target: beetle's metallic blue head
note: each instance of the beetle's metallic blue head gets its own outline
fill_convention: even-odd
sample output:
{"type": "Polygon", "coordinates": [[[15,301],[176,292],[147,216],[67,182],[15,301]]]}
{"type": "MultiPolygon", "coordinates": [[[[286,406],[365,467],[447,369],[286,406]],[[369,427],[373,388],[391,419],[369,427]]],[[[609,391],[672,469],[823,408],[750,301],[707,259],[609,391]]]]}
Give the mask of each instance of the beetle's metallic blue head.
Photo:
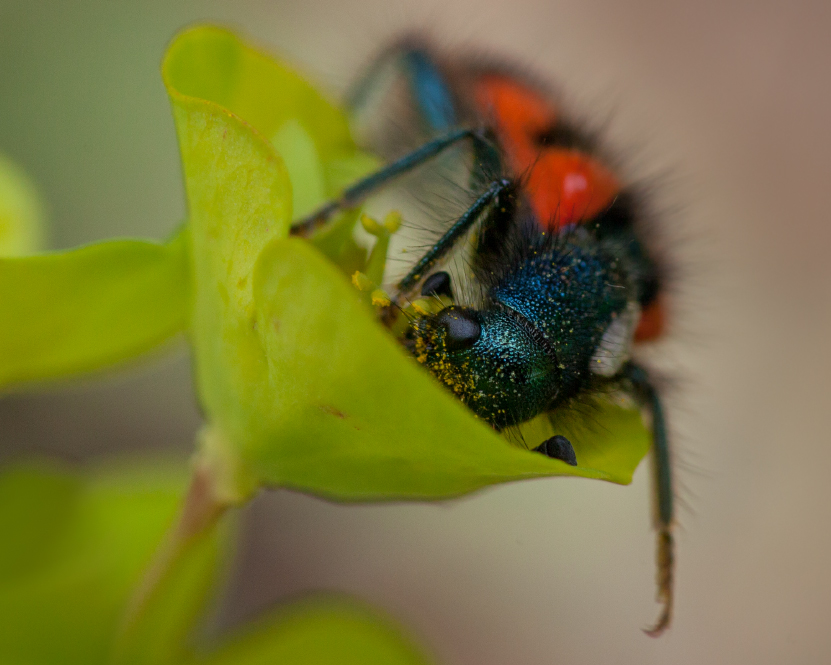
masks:
{"type": "Polygon", "coordinates": [[[411,332],[412,347],[416,358],[480,417],[497,427],[505,427],[528,420],[549,407],[557,395],[560,372],[552,350],[540,333],[515,313],[503,307],[481,310],[459,307],[449,307],[434,315],[423,317],[414,323],[411,332]]]}

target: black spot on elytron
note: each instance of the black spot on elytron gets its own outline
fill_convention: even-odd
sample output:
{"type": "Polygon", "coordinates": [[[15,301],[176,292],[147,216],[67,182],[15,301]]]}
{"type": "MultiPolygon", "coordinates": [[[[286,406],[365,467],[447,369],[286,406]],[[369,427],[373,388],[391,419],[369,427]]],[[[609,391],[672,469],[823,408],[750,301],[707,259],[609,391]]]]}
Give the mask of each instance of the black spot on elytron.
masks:
{"type": "Polygon", "coordinates": [[[661,289],[661,282],[654,266],[648,266],[652,271],[643,270],[642,281],[640,285],[638,297],[640,306],[644,308],[650,305],[657,297],[661,289]]]}
{"type": "Polygon", "coordinates": [[[561,460],[572,466],[577,466],[577,461],[575,452],[571,443],[567,438],[561,435],[555,435],[545,441],[533,450],[543,454],[551,458],[561,460]]]}
{"type": "Polygon", "coordinates": [[[421,291],[421,295],[426,297],[433,296],[446,296],[452,299],[451,279],[448,273],[443,271],[439,271],[429,276],[424,282],[421,291]]]}
{"type": "Polygon", "coordinates": [[[613,243],[618,249],[618,253],[627,259],[630,269],[636,277],[637,297],[639,304],[644,308],[650,305],[656,298],[663,287],[659,266],[650,256],[646,247],[640,239],[636,229],[636,224],[638,217],[638,208],[635,196],[630,192],[624,191],[617,196],[611,205],[594,220],[594,229],[596,237],[602,242],[613,243]]]}
{"type": "Polygon", "coordinates": [[[446,329],[447,333],[445,342],[448,351],[460,351],[470,348],[479,338],[481,334],[481,327],[475,311],[457,307],[448,307],[439,313],[436,320],[438,324],[446,329]]]}
{"type": "Polygon", "coordinates": [[[599,239],[603,239],[616,236],[620,234],[632,232],[637,219],[637,203],[635,197],[630,193],[625,191],[618,194],[609,207],[602,211],[595,221],[596,227],[596,234],[599,239]]]}

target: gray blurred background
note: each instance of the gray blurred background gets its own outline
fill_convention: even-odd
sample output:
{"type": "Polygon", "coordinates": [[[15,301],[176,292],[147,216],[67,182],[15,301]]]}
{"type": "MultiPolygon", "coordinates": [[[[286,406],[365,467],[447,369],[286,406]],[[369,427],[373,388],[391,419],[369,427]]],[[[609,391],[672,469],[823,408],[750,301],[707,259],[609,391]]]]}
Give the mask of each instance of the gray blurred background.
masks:
{"type": "MultiPolygon", "coordinates": [[[[681,502],[676,623],[666,636],[652,641],[639,631],[655,617],[648,469],[641,468],[630,488],[577,479],[548,479],[495,488],[459,501],[436,505],[338,506],[284,491],[262,495],[247,512],[246,535],[219,622],[234,626],[281,599],[308,589],[333,588],[356,593],[398,617],[447,665],[514,663],[825,663],[831,650],[831,520],[827,335],[831,331],[828,191],[831,180],[831,91],[829,85],[831,5],[819,2],[655,2],[651,0],[427,0],[175,2],[0,2],[0,147],[38,181],[51,213],[51,247],[59,248],[118,235],[164,237],[184,217],[184,205],[173,124],[157,67],[166,44],[179,27],[204,18],[228,24],[298,63],[337,95],[376,48],[404,30],[424,29],[449,46],[477,45],[526,63],[562,86],[569,100],[599,122],[609,119],[609,138],[630,159],[635,176],[664,175],[658,195],[681,268],[673,338],[648,354],[672,379],[668,405],[676,444],[681,502]]],[[[184,347],[175,347],[127,371],[0,399],[0,458],[37,451],[83,460],[127,450],[152,449],[186,458],[199,421],[184,347]]]]}

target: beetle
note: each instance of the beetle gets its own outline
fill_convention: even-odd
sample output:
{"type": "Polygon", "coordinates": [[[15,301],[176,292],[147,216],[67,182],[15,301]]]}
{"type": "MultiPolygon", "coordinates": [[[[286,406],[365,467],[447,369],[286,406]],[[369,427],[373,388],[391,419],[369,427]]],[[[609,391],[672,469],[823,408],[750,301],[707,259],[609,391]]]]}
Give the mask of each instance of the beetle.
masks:
{"type": "MultiPolygon", "coordinates": [[[[609,389],[624,390],[651,414],[660,617],[646,633],[657,637],[670,625],[673,606],[673,492],[671,460],[663,403],[648,371],[631,357],[634,345],[660,338],[665,328],[665,280],[661,265],[648,245],[638,192],[624,183],[599,149],[598,139],[570,120],[546,88],[505,65],[474,58],[444,58],[421,41],[409,39],[383,52],[348,97],[353,116],[359,120],[375,98],[386,96],[393,87],[404,88],[408,140],[420,144],[401,156],[401,146],[376,138],[367,139],[369,147],[390,159],[388,164],[344,190],[342,194],[293,226],[292,233],[306,237],[338,212],[359,206],[367,197],[421,166],[434,161],[462,145],[470,148],[473,162],[466,179],[473,201],[395,284],[392,308],[420,296],[434,296],[444,303],[438,311],[415,317],[403,341],[417,359],[478,416],[500,431],[552,412],[588,394],[609,389]],[[450,274],[441,264],[467,246],[467,277],[450,274]]],[[[576,466],[575,450],[567,438],[557,434],[533,448],[537,452],[576,466]]]]}

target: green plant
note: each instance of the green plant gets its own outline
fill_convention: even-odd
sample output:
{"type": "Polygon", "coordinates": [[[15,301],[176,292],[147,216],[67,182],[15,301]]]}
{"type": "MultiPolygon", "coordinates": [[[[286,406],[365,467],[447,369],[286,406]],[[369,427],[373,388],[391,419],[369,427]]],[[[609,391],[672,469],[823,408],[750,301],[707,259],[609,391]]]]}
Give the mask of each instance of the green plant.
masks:
{"type": "MultiPolygon", "coordinates": [[[[162,64],[181,149],[189,212],[187,222],[170,241],[114,240],[59,253],[0,257],[0,385],[11,386],[92,371],[133,357],[184,331],[193,346],[197,389],[207,420],[197,442],[191,479],[174,526],[161,538],[182,489],[181,477],[149,470],[142,477],[12,469],[0,480],[0,530],[16,535],[0,594],[0,626],[14,619],[21,628],[5,643],[0,637],[0,654],[21,662],[52,662],[69,635],[90,635],[68,662],[182,662],[192,658],[188,640],[218,566],[229,508],[243,504],[260,488],[290,488],[339,501],[443,500],[508,480],[570,474],[627,484],[650,443],[637,411],[609,402],[602,406],[603,431],[572,437],[581,466],[573,467],[511,444],[484,425],[433,381],[377,322],[366,298],[353,287],[348,276],[357,268],[378,275],[380,251],[369,255],[351,236],[360,211],[348,211],[308,241],[289,237],[290,223],[372,168],[376,160],[354,146],[344,114],[294,72],[217,27],[196,27],[176,37],[162,64]],[[145,526],[128,535],[137,543],[114,541],[99,547],[102,536],[134,522],[145,526]],[[43,606],[68,607],[79,597],[101,606],[43,616],[43,606]],[[150,514],[145,497],[148,491],[164,505],[150,514]],[[108,561],[90,572],[91,551],[108,561]],[[82,578],[103,590],[88,596],[82,578]]],[[[423,657],[372,612],[345,601],[322,600],[280,616],[240,641],[203,658],[210,662],[348,662],[343,654],[353,654],[357,662],[423,662],[423,657]]],[[[528,429],[551,427],[537,420],[528,429]]],[[[15,226],[28,227],[21,214],[15,226]]]]}

